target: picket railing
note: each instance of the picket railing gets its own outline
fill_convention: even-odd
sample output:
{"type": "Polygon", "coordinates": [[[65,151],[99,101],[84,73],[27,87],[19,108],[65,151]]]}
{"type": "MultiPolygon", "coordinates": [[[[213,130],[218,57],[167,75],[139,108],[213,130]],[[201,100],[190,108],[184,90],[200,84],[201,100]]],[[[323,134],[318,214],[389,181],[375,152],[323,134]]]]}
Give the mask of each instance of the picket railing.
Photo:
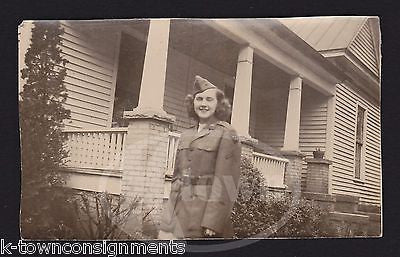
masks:
{"type": "Polygon", "coordinates": [[[166,176],[172,176],[174,169],[175,161],[178,145],[178,141],[180,137],[180,134],[176,132],[169,132],[169,136],[167,152],[167,159],[166,176]]]}
{"type": "MultiPolygon", "coordinates": [[[[66,130],[62,132],[68,137],[64,147],[69,151],[69,156],[66,163],[66,167],[84,170],[90,169],[92,170],[115,171],[121,176],[124,152],[124,143],[126,139],[127,132],[127,128],[111,128],[107,129],[82,129],[66,130]]],[[[255,152],[253,154],[253,162],[256,168],[260,170],[265,177],[267,186],[279,188],[284,188],[284,177],[286,165],[289,161],[287,159],[255,152]]],[[[167,148],[165,192],[165,197],[168,197],[170,189],[170,178],[173,173],[180,134],[176,132],[169,132],[169,138],[167,148]]],[[[103,174],[101,177],[110,175],[103,174]]]]}
{"type": "Polygon", "coordinates": [[[266,181],[266,185],[270,187],[279,188],[284,188],[284,177],[286,168],[286,164],[290,161],[287,159],[278,157],[260,153],[254,152],[253,155],[253,162],[256,168],[258,168],[263,175],[266,181]]]}
{"type": "Polygon", "coordinates": [[[66,163],[67,167],[90,169],[113,170],[122,170],[124,143],[127,132],[127,128],[110,128],[106,129],[92,129],[66,130],[62,132],[68,137],[64,147],[69,151],[69,156],[66,163]]]}

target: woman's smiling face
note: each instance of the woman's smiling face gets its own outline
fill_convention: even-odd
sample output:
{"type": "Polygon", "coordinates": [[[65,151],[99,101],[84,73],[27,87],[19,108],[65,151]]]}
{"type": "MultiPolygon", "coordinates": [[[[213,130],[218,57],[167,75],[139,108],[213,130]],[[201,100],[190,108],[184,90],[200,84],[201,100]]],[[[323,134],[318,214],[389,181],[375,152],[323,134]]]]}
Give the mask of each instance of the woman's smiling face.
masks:
{"type": "Polygon", "coordinates": [[[200,123],[205,123],[208,121],[214,116],[215,112],[218,102],[216,95],[216,89],[208,89],[204,91],[195,95],[194,102],[194,108],[195,112],[199,118],[200,123]]]}

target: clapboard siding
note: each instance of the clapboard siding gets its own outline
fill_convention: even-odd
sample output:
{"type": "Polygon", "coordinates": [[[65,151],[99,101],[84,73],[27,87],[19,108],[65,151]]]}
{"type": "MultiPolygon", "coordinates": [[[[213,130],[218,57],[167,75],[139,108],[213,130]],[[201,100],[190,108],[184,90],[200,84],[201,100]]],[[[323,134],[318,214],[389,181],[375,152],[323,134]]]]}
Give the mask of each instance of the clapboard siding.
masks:
{"type": "Polygon", "coordinates": [[[111,93],[109,89],[107,88],[100,87],[97,85],[93,85],[92,83],[88,83],[85,81],[81,80],[77,80],[68,76],[65,76],[64,83],[68,84],[72,87],[74,87],[84,89],[88,91],[88,92],[92,92],[107,95],[105,96],[109,96],[111,93]]]}
{"type": "MultiPolygon", "coordinates": [[[[312,158],[313,155],[312,152],[319,148],[325,152],[326,138],[327,116],[327,103],[328,99],[319,93],[303,84],[302,96],[302,100],[300,120],[300,133],[299,146],[302,153],[306,155],[306,158],[312,158]]],[[[302,169],[302,187],[304,190],[305,186],[307,167],[306,162],[303,162],[302,169]]]]}
{"type": "Polygon", "coordinates": [[[109,114],[107,112],[97,111],[99,110],[94,110],[80,106],[68,104],[69,103],[65,103],[65,107],[72,111],[72,112],[76,113],[80,113],[91,117],[95,117],[99,115],[109,114]]]}
{"type": "Polygon", "coordinates": [[[186,128],[195,123],[188,117],[184,101],[185,96],[192,93],[193,89],[194,76],[199,75],[204,77],[217,86],[223,89],[225,80],[229,79],[231,76],[216,70],[205,64],[181,52],[177,49],[170,47],[168,53],[166,79],[166,86],[164,96],[164,108],[166,112],[175,116],[177,121],[173,124],[175,130],[181,131],[186,128]]]}
{"type": "Polygon", "coordinates": [[[82,70],[82,66],[77,66],[72,63],[68,63],[66,66],[69,72],[68,71],[67,77],[74,81],[78,81],[78,83],[82,83],[86,82],[92,84],[91,87],[97,87],[101,88],[106,89],[110,92],[109,84],[113,81],[108,77],[104,77],[99,73],[93,73],[88,69],[86,69],[82,70]],[[81,72],[85,70],[85,73],[81,72]]]}
{"type": "Polygon", "coordinates": [[[71,41],[75,42],[83,47],[85,47],[96,53],[100,54],[104,58],[109,58],[111,62],[113,59],[114,53],[109,51],[104,46],[112,44],[114,41],[113,37],[108,37],[103,33],[110,33],[111,29],[106,30],[101,28],[101,26],[93,26],[95,25],[86,26],[86,28],[73,23],[74,22],[63,22],[62,25],[64,29],[64,36],[71,39],[71,41]]]}
{"type": "Polygon", "coordinates": [[[379,71],[376,53],[374,43],[373,35],[368,21],[366,20],[361,29],[357,35],[353,40],[348,48],[350,52],[360,60],[375,76],[379,77],[379,71]]]}
{"type": "Polygon", "coordinates": [[[94,65],[88,62],[85,62],[80,60],[76,61],[73,57],[70,57],[66,56],[66,57],[69,61],[66,65],[66,66],[69,70],[73,71],[74,77],[78,78],[79,79],[83,74],[87,76],[91,79],[95,81],[94,83],[102,85],[101,84],[101,82],[105,83],[105,86],[108,87],[109,83],[112,82],[112,74],[108,74],[110,70],[107,71],[106,69],[99,66],[94,65]],[[82,74],[82,71],[86,72],[82,74]]]}
{"type": "MultiPolygon", "coordinates": [[[[261,108],[257,110],[265,110],[264,115],[260,114],[257,117],[256,124],[257,128],[256,133],[256,138],[261,141],[274,148],[279,149],[283,147],[284,138],[285,124],[285,119],[276,119],[271,116],[276,114],[270,113],[270,110],[261,108]]],[[[282,113],[283,117],[286,115],[282,113]]]]}
{"type": "MultiPolygon", "coordinates": [[[[312,153],[317,147],[325,151],[326,139],[327,113],[327,103],[328,99],[304,84],[302,94],[302,101],[300,121],[300,137],[299,141],[300,151],[304,153],[308,158],[312,157],[312,153]]],[[[279,149],[283,147],[285,131],[287,101],[287,97],[276,97],[272,99],[264,100],[257,95],[262,95],[257,87],[255,94],[257,102],[256,115],[256,126],[255,133],[258,140],[274,148],[279,149]]],[[[305,183],[307,165],[304,161],[302,169],[302,186],[304,189],[305,183]]],[[[281,91],[288,92],[287,85],[282,85],[281,91]]]]}
{"type": "MultiPolygon", "coordinates": [[[[255,126],[254,130],[255,138],[271,147],[278,149],[283,148],[286,117],[288,85],[282,85],[278,92],[275,88],[275,97],[272,97],[269,93],[267,97],[265,97],[265,92],[272,89],[261,87],[255,87],[251,90],[254,97],[251,102],[256,101],[256,105],[251,116],[256,121],[252,121],[255,126]],[[286,97],[278,97],[279,93],[286,97]]],[[[254,80],[254,83],[260,84],[264,81],[254,80]]]]}
{"type": "MultiPolygon", "coordinates": [[[[79,92],[69,88],[67,88],[68,92],[68,96],[72,97],[76,99],[80,99],[87,102],[96,104],[104,107],[108,107],[110,100],[104,97],[105,98],[97,97],[95,96],[91,93],[82,92],[83,90],[79,92]]],[[[67,85],[66,85],[67,87],[69,86],[67,85]]]]}
{"type": "Polygon", "coordinates": [[[380,112],[379,107],[356,93],[355,91],[345,85],[339,84],[336,91],[335,123],[334,132],[333,156],[332,175],[332,193],[337,194],[348,194],[360,197],[360,201],[364,203],[375,204],[380,204],[380,200],[381,162],[381,147],[380,124],[380,112]],[[366,110],[366,115],[367,119],[365,131],[366,135],[365,150],[365,169],[363,183],[354,180],[355,136],[357,104],[361,104],[366,110]]]}
{"type": "Polygon", "coordinates": [[[259,99],[257,99],[256,92],[255,93],[253,89],[251,95],[250,109],[249,126],[249,135],[254,138],[257,138],[257,107],[259,99]]]}
{"type": "Polygon", "coordinates": [[[112,69],[113,66],[110,65],[111,60],[101,58],[100,59],[98,54],[92,54],[82,52],[86,49],[76,49],[72,48],[72,44],[71,46],[67,46],[63,43],[63,53],[66,55],[76,58],[77,60],[81,60],[92,64],[97,67],[102,67],[106,69],[112,69]]]}
{"type": "Polygon", "coordinates": [[[176,117],[175,128],[176,130],[180,130],[183,128],[189,127],[191,123],[189,118],[188,118],[184,104],[184,99],[188,92],[187,77],[189,65],[189,57],[170,47],[168,51],[167,67],[166,78],[166,85],[164,97],[164,109],[169,113],[176,117]]]}
{"type": "Polygon", "coordinates": [[[79,27],[71,22],[63,22],[62,26],[65,32],[62,36],[62,49],[64,57],[69,61],[66,65],[67,73],[64,81],[68,94],[68,98],[64,106],[71,111],[71,118],[65,122],[67,128],[102,128],[111,126],[111,117],[114,95],[115,77],[116,73],[115,68],[115,61],[117,57],[117,44],[119,44],[117,32],[94,27],[87,29],[79,27]]]}

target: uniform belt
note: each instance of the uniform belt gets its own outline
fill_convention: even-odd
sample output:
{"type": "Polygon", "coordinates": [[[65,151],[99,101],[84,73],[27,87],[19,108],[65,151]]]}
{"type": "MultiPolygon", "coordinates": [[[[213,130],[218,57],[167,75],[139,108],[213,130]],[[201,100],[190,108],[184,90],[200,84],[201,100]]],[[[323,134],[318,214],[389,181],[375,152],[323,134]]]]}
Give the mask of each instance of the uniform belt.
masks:
{"type": "Polygon", "coordinates": [[[182,175],[174,178],[173,180],[179,179],[180,180],[183,182],[183,185],[211,185],[213,180],[213,176],[206,176],[208,175],[200,176],[196,176],[182,175]]]}

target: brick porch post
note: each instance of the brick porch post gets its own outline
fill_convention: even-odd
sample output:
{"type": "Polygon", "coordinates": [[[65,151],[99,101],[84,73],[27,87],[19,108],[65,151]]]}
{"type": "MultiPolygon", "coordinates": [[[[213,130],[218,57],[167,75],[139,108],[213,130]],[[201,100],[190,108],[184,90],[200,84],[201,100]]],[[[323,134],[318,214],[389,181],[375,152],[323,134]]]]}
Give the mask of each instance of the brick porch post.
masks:
{"type": "Polygon", "coordinates": [[[284,182],[288,189],[293,192],[296,193],[300,193],[301,191],[301,179],[302,161],[305,155],[300,152],[296,151],[282,151],[282,155],[289,160],[289,163],[287,163],[286,169],[284,177],[284,182]]]}
{"type": "Polygon", "coordinates": [[[163,108],[169,34],[170,20],[151,20],[150,23],[145,56],[138,107],[131,111],[124,112],[124,118],[129,119],[128,132],[124,146],[124,160],[122,176],[122,186],[121,191],[123,195],[129,199],[139,198],[141,204],[139,210],[131,217],[124,230],[130,233],[142,229],[141,219],[146,212],[153,209],[150,215],[152,221],[157,223],[162,210],[167,156],[169,126],[175,121],[175,117],[166,113],[163,108]]]}
{"type": "Polygon", "coordinates": [[[328,160],[321,158],[312,158],[310,159],[306,159],[307,165],[306,187],[305,191],[308,192],[328,194],[329,180],[329,165],[333,163],[328,160]]]}
{"type": "Polygon", "coordinates": [[[300,116],[301,106],[301,102],[302,80],[300,77],[294,77],[290,83],[289,94],[287,106],[287,113],[286,118],[285,129],[284,144],[282,150],[283,154],[289,161],[286,168],[285,177],[285,183],[292,192],[301,192],[301,178],[302,160],[304,156],[299,149],[300,116]]]}

